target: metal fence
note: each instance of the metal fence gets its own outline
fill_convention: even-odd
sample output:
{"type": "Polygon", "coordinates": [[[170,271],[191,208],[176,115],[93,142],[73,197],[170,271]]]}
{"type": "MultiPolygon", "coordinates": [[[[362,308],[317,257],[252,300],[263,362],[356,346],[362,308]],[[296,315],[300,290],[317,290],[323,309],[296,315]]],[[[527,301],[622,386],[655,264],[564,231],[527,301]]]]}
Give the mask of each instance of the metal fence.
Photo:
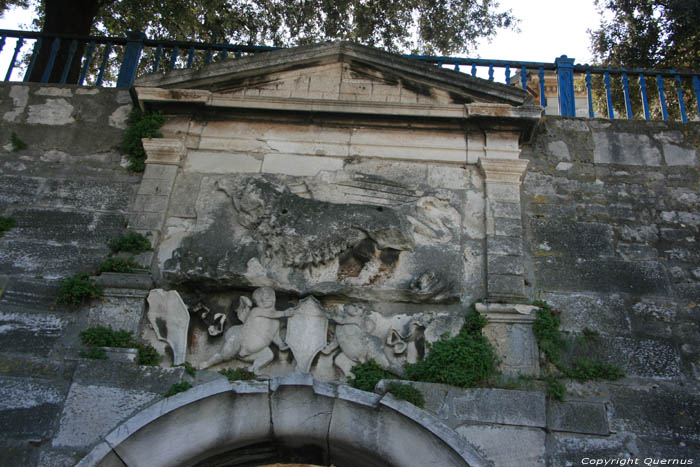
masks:
{"type": "MultiPolygon", "coordinates": [[[[521,87],[531,93],[549,113],[569,116],[606,117],[612,119],[624,113],[627,119],[700,120],[700,70],[663,70],[579,65],[565,55],[557,58],[553,63],[462,58],[456,57],[406,55],[406,57],[461,71],[490,80],[521,87]]],[[[11,30],[0,30],[0,58],[9,57],[4,81],[19,80],[20,73],[23,81],[53,82],[100,86],[130,87],[138,74],[183,68],[199,67],[209,63],[277,49],[273,47],[148,39],[142,32],[130,32],[126,38],[59,35],[48,35],[38,32],[11,30]]]]}

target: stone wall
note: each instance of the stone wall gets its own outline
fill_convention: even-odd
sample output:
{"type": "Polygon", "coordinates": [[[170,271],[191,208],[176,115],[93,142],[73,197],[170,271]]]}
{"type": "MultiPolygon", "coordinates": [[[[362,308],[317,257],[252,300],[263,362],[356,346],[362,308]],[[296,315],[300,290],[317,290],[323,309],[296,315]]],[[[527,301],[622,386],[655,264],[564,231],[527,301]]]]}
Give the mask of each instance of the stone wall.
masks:
{"type": "MultiPolygon", "coordinates": [[[[563,403],[547,402],[539,385],[520,390],[482,388],[463,391],[420,382],[429,409],[497,465],[581,465],[582,458],[699,458],[700,438],[698,385],[700,345],[697,309],[700,287],[699,124],[547,118],[540,123],[531,141],[524,146],[520,158],[530,160],[521,192],[525,286],[528,297],[545,299],[559,311],[571,345],[564,358],[596,358],[621,365],[628,377],[616,382],[567,382],[568,393],[563,403]],[[595,343],[585,346],[579,337],[588,329],[595,343]]],[[[143,177],[127,173],[117,148],[131,101],[126,91],[14,84],[0,88],[0,215],[15,217],[19,225],[0,239],[0,454],[7,465],[73,466],[106,434],[139,410],[160,399],[171,384],[185,379],[182,368],[137,367],[133,362],[80,360],[77,334],[91,322],[105,322],[94,310],[129,313],[131,329],[147,329],[142,294],[116,293],[98,306],[72,310],[55,306],[56,279],[81,270],[92,270],[109,253],[104,242],[122,232],[127,221],[147,232],[162,229],[163,239],[172,241],[172,249],[155,258],[157,280],[183,232],[196,231],[198,215],[214,204],[205,194],[216,191],[226,202],[224,180],[241,180],[240,170],[227,159],[212,167],[201,149],[178,174],[152,170],[144,178],[155,180],[152,186],[168,186],[172,210],[168,215],[158,206],[158,193],[138,192],[143,177]],[[10,141],[14,132],[29,148],[13,153],[10,141]],[[187,193],[204,193],[200,200],[187,193]]],[[[483,169],[472,164],[439,166],[408,161],[338,158],[327,161],[325,176],[302,165],[291,166],[306,173],[272,175],[306,200],[324,185],[295,181],[316,179],[364,196],[378,180],[361,178],[368,172],[454,201],[457,210],[432,235],[460,238],[454,252],[463,262],[455,273],[464,279],[456,293],[466,302],[484,295],[487,284],[486,239],[488,235],[483,169]]],[[[469,303],[442,303],[440,311],[462,311],[469,303]]],[[[193,384],[221,377],[214,372],[199,371],[193,384]]],[[[339,189],[319,193],[320,199],[339,200],[339,189]]],[[[422,209],[453,212],[435,202],[422,205],[422,209]]],[[[178,137],[178,120],[172,118],[167,136],[178,137]]],[[[253,159],[254,172],[266,172],[263,159],[253,159]]],[[[381,191],[380,203],[404,193],[395,188],[391,196],[381,191]]]]}
{"type": "Polygon", "coordinates": [[[562,328],[569,332],[570,349],[566,358],[596,358],[619,365],[628,377],[617,382],[570,383],[568,399],[605,404],[611,436],[604,438],[587,438],[574,434],[585,419],[574,409],[549,433],[548,448],[552,465],[578,465],[582,456],[682,457],[697,458],[700,451],[700,425],[695,415],[700,409],[698,382],[700,378],[700,268],[700,124],[545,118],[520,157],[531,160],[523,186],[523,221],[530,264],[529,280],[532,296],[548,301],[561,314],[562,328]],[[599,335],[588,347],[578,339],[587,328],[599,335]]]}
{"type": "MultiPolygon", "coordinates": [[[[182,370],[156,370],[129,362],[79,360],[78,333],[88,326],[89,309],[76,310],[55,305],[57,279],[82,271],[92,272],[109,252],[105,242],[124,232],[131,204],[141,178],[126,171],[118,148],[132,104],[128,91],[28,84],[7,83],[0,87],[0,215],[14,218],[18,225],[0,238],[0,456],[2,465],[21,466],[73,466],[88,448],[124,417],[160,398],[170,385],[181,377],[182,370]],[[11,139],[13,133],[29,147],[13,152],[11,139]]],[[[143,308],[142,299],[136,305],[140,315],[143,308]]]]}

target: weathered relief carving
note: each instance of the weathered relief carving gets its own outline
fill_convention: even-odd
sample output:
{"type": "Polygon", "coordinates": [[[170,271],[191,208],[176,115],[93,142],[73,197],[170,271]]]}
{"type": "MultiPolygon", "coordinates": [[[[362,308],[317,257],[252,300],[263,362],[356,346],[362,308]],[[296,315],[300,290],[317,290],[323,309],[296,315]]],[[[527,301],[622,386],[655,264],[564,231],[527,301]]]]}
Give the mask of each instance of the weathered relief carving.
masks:
{"type": "Polygon", "coordinates": [[[292,317],[288,319],[286,337],[285,341],[291,350],[296,362],[295,371],[309,372],[314,358],[325,346],[327,338],[328,321],[325,310],[314,297],[307,297],[300,302],[298,306],[294,308],[292,317]]]}
{"type": "Polygon", "coordinates": [[[275,176],[222,176],[202,184],[216,196],[206,195],[198,215],[197,227],[190,233],[183,235],[162,267],[164,277],[172,283],[206,283],[220,288],[268,286],[300,296],[317,296],[336,295],[359,300],[441,303],[457,301],[461,293],[457,285],[463,276],[463,264],[458,259],[461,218],[459,212],[446,201],[434,197],[410,198],[408,204],[393,207],[364,204],[342,204],[301,197],[294,193],[275,176]],[[440,287],[427,289],[415,285],[427,268],[441,269],[440,287]],[[429,237],[439,239],[435,246],[424,240],[429,237]]]}
{"type": "Polygon", "coordinates": [[[183,364],[186,358],[187,344],[187,336],[190,318],[188,310],[177,291],[166,291],[162,289],[155,289],[150,291],[147,299],[149,306],[147,317],[158,339],[165,342],[171,347],[173,354],[173,364],[178,365],[183,364]]]}
{"type": "Polygon", "coordinates": [[[212,358],[201,364],[199,368],[207,368],[218,363],[236,358],[252,363],[250,370],[257,374],[261,368],[268,364],[275,358],[270,345],[274,342],[281,350],[285,350],[287,346],[280,337],[280,323],[279,318],[291,316],[293,311],[279,311],[275,309],[275,293],[273,289],[265,287],[253,291],[253,300],[256,306],[246,297],[241,297],[237,312],[237,317],[244,324],[230,327],[224,334],[224,341],[220,349],[212,358]]]}

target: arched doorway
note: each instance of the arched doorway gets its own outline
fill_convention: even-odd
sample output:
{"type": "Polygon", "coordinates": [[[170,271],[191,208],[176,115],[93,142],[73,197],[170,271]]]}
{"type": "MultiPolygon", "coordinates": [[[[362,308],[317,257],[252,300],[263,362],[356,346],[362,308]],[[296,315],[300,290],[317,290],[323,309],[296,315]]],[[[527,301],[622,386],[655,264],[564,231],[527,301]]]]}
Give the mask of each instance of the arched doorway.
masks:
{"type": "Polygon", "coordinates": [[[268,464],[310,464],[340,467],[427,466],[477,466],[488,465],[478,453],[452,430],[428,413],[408,403],[347,387],[321,383],[308,374],[293,374],[263,382],[230,382],[221,380],[205,384],[157,403],[134,416],[114,430],[79,463],[80,467],[105,466],[200,466],[204,467],[243,466],[262,466],[268,464]]]}

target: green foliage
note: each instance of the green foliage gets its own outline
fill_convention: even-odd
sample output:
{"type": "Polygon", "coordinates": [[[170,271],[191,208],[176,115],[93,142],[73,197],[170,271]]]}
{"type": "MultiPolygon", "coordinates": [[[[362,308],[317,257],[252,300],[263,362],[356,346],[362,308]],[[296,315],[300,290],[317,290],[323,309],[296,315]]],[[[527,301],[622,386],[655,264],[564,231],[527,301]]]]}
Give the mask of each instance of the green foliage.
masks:
{"type": "Polygon", "coordinates": [[[480,336],[482,329],[486,326],[487,322],[486,318],[476,311],[472,306],[470,311],[465,317],[465,323],[460,331],[459,335],[463,336],[467,335],[480,336]]]}
{"type": "Polygon", "coordinates": [[[184,392],[192,388],[192,384],[186,381],[182,382],[173,384],[168,391],[164,396],[165,398],[170,397],[179,393],[184,392]]]}
{"type": "Polygon", "coordinates": [[[540,307],[533,325],[533,330],[540,350],[544,352],[549,361],[555,364],[558,362],[561,349],[565,346],[565,342],[559,330],[560,320],[547,303],[542,301],[535,301],[534,305],[540,307]]]}
{"type": "Polygon", "coordinates": [[[185,372],[188,376],[194,377],[196,374],[197,369],[188,362],[186,360],[183,364],[179,366],[184,366],[185,372]]]}
{"type": "Polygon", "coordinates": [[[15,134],[17,133],[12,132],[11,135],[11,139],[12,151],[15,152],[29,148],[28,147],[28,145],[15,134]]]}
{"type": "Polygon", "coordinates": [[[83,303],[87,300],[95,298],[101,298],[103,294],[103,288],[91,279],[87,273],[78,273],[72,276],[64,278],[59,281],[59,292],[55,303],[63,305],[77,306],[83,303]]]}
{"type": "Polygon", "coordinates": [[[144,266],[137,264],[132,256],[128,258],[109,258],[100,264],[98,268],[98,273],[108,272],[127,273],[131,273],[138,269],[145,269],[144,266]]]}
{"type": "Polygon", "coordinates": [[[422,393],[417,389],[409,385],[392,381],[387,386],[387,391],[394,395],[396,399],[404,400],[420,408],[424,408],[425,401],[422,393]]]}
{"type": "Polygon", "coordinates": [[[92,347],[138,348],[138,356],[137,361],[139,365],[157,365],[162,358],[151,345],[138,343],[130,332],[123,330],[114,330],[108,327],[99,326],[86,329],[80,333],[81,344],[92,347]]]}
{"type": "Polygon", "coordinates": [[[159,364],[162,358],[155,348],[148,344],[143,344],[137,343],[136,346],[138,350],[138,357],[137,361],[139,365],[143,365],[154,366],[159,364]]]}
{"type": "Polygon", "coordinates": [[[356,365],[351,370],[354,376],[348,382],[349,385],[355,388],[369,392],[373,391],[377,383],[382,379],[396,379],[396,376],[378,366],[376,362],[371,359],[365,363],[356,365]]]}
{"type": "Polygon", "coordinates": [[[596,379],[615,380],[621,379],[625,376],[623,371],[616,365],[597,361],[591,361],[584,359],[577,359],[570,368],[562,368],[562,371],[569,377],[581,381],[596,379]]]}
{"type": "Polygon", "coordinates": [[[108,358],[106,352],[103,348],[97,347],[91,347],[86,351],[82,351],[78,354],[82,358],[101,360],[105,360],[108,358]]]}
{"type": "Polygon", "coordinates": [[[151,250],[151,244],[148,238],[137,232],[130,231],[121,235],[117,238],[110,241],[107,245],[113,253],[122,252],[126,252],[136,254],[151,250]]]}
{"type": "Polygon", "coordinates": [[[145,168],[145,163],[146,155],[141,140],[143,138],[161,138],[162,134],[159,129],[165,121],[163,114],[159,112],[145,112],[135,108],[128,117],[127,122],[127,128],[124,134],[120,149],[126,153],[130,164],[129,169],[135,172],[143,172],[145,168]]]}
{"type": "Polygon", "coordinates": [[[12,218],[3,216],[0,216],[0,236],[1,238],[4,234],[4,233],[8,231],[16,226],[16,220],[12,218]]]}
{"type": "Polygon", "coordinates": [[[239,368],[233,369],[229,368],[220,370],[219,373],[226,377],[231,381],[241,381],[252,380],[256,378],[256,374],[243,368],[239,368]]]}
{"type": "Polygon", "coordinates": [[[130,332],[123,330],[114,330],[109,327],[99,326],[86,329],[80,333],[80,338],[83,345],[95,347],[135,348],[138,344],[134,339],[130,332]]]}
{"type": "Polygon", "coordinates": [[[566,392],[566,388],[564,384],[558,379],[551,375],[546,375],[545,380],[547,389],[547,393],[549,397],[556,400],[561,401],[566,392]]]}

